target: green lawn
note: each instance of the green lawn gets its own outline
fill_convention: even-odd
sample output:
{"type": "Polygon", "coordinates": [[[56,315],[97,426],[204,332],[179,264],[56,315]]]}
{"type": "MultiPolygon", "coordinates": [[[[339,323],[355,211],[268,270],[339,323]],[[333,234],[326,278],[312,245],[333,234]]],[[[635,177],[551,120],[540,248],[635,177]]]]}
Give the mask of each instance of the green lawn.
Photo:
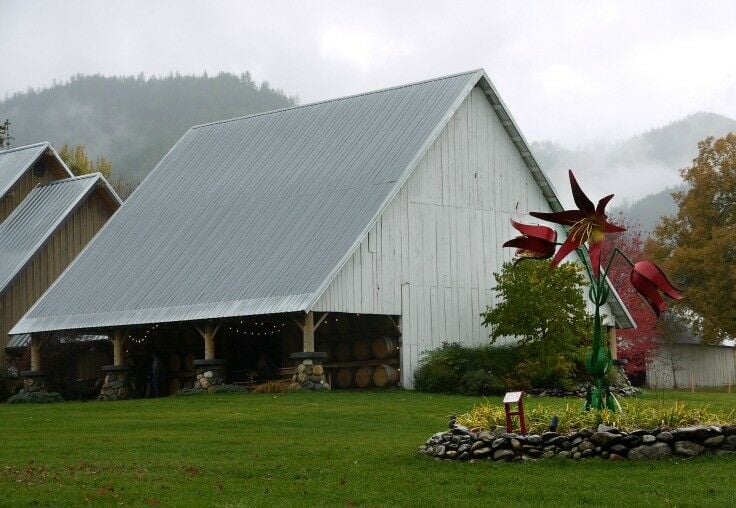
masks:
{"type": "MultiPolygon", "coordinates": [[[[279,395],[223,395],[105,403],[69,403],[50,405],[0,405],[0,506],[118,505],[176,505],[301,506],[507,506],[513,504],[562,507],[579,505],[636,506],[736,506],[736,460],[727,457],[640,463],[612,463],[596,460],[580,463],[558,460],[529,463],[444,463],[415,455],[416,448],[431,434],[445,427],[448,414],[463,412],[482,399],[456,396],[435,396],[401,391],[302,393],[279,395]]],[[[736,394],[672,392],[646,394],[654,404],[664,399],[731,409],[736,405],[736,394]]],[[[543,399],[544,404],[565,404],[560,400],[543,399]]]]}

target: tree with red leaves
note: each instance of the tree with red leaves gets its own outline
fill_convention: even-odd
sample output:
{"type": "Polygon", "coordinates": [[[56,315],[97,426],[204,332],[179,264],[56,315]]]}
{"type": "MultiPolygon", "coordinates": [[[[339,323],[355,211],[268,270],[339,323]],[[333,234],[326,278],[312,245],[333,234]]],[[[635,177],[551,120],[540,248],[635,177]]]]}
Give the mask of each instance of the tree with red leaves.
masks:
{"type": "MultiPolygon", "coordinates": [[[[615,262],[608,273],[608,277],[637,324],[637,328],[617,330],[617,337],[619,358],[629,361],[624,368],[627,375],[634,376],[643,374],[646,370],[647,361],[655,354],[659,346],[658,339],[659,334],[657,316],[653,313],[650,305],[637,291],[630,282],[631,267],[621,262],[615,262]]],[[[633,222],[620,217],[617,222],[625,225],[627,231],[608,235],[603,239],[602,258],[607,259],[614,246],[619,248],[623,253],[631,259],[639,259],[643,256],[644,242],[639,224],[633,222]]]]}

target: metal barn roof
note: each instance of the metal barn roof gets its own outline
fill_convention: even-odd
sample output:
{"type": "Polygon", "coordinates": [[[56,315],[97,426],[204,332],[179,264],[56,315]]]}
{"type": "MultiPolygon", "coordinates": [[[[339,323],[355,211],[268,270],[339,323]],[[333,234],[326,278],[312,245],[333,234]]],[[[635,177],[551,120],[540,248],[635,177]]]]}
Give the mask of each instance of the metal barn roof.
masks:
{"type": "MultiPolygon", "coordinates": [[[[72,337],[61,337],[59,342],[66,343],[83,343],[108,341],[109,337],[106,335],[92,335],[86,334],[84,335],[79,335],[72,337]]],[[[22,349],[28,347],[31,343],[31,334],[23,334],[17,335],[10,336],[6,349],[22,349]]]]}
{"type": "Polygon", "coordinates": [[[0,291],[4,290],[8,285],[69,215],[95,187],[100,182],[105,180],[101,174],[95,174],[55,181],[35,187],[21,203],[0,225],[0,291]]]}
{"type": "MultiPolygon", "coordinates": [[[[425,152],[474,86],[481,85],[518,145],[528,149],[482,69],[364,94],[193,127],[181,138],[82,253],[12,330],[11,334],[190,320],[309,310],[407,178],[425,152]]],[[[534,162],[532,172],[550,200],[559,205],[546,179],[534,162]]],[[[523,156],[529,165],[534,158],[523,156]]]]}
{"type": "Polygon", "coordinates": [[[55,158],[59,160],[61,166],[68,172],[68,176],[73,176],[68,171],[48,142],[42,142],[29,145],[0,151],[0,197],[4,196],[28,168],[33,164],[48,150],[52,153],[55,158]]]}

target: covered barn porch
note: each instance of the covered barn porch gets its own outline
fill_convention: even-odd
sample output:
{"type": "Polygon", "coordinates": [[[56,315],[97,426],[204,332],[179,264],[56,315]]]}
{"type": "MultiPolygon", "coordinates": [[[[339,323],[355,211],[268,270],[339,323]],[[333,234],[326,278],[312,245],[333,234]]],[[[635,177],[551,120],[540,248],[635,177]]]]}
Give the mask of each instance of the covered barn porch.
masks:
{"type": "MultiPolygon", "coordinates": [[[[78,336],[106,336],[111,344],[106,357],[108,365],[97,365],[97,376],[102,384],[100,398],[106,400],[173,395],[185,388],[214,391],[220,385],[229,384],[252,388],[269,381],[290,380],[306,386],[322,377],[329,387],[342,389],[397,386],[400,379],[400,353],[401,337],[399,316],[321,312],[299,312],[237,317],[197,321],[163,323],[79,331],[78,336]]],[[[52,334],[35,333],[29,340],[31,370],[24,373],[26,377],[40,383],[45,383],[43,353],[46,344],[60,340],[52,334]]],[[[74,343],[75,334],[65,333],[65,342],[74,343]]],[[[78,355],[77,351],[69,346],[68,355],[78,355]]]]}

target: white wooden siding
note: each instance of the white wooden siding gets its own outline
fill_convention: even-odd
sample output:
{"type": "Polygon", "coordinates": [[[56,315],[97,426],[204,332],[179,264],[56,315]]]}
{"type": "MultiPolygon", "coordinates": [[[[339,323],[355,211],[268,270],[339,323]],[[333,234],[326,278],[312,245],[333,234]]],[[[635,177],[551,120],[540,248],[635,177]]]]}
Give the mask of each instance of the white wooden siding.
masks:
{"type": "Polygon", "coordinates": [[[689,388],[693,383],[695,387],[723,387],[736,384],[736,348],[724,346],[714,346],[698,344],[676,344],[661,351],[647,365],[646,373],[647,385],[651,388],[689,388]]]}
{"type": "Polygon", "coordinates": [[[551,211],[539,187],[480,88],[475,87],[424,156],[411,176],[316,304],[313,310],[356,313],[402,315],[402,385],[412,387],[413,372],[422,351],[440,346],[443,341],[459,341],[472,346],[487,343],[489,330],[481,326],[480,313],[495,302],[493,273],[513,257],[513,250],[500,247],[503,241],[514,236],[510,223],[518,201],[519,211],[551,211]]]}

